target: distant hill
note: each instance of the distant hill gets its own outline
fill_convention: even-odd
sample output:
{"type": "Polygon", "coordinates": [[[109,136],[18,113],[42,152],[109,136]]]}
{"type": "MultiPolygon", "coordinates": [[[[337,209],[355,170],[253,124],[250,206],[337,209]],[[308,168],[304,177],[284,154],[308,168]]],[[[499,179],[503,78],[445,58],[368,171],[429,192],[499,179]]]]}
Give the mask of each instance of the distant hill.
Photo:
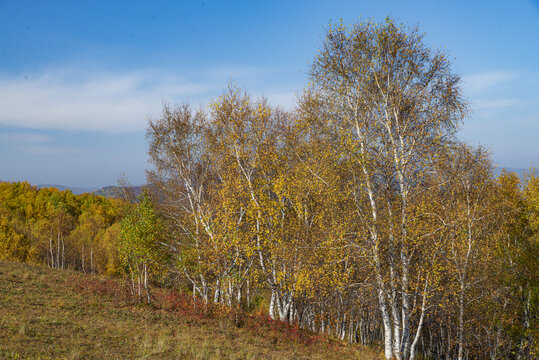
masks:
{"type": "MultiPolygon", "coordinates": [[[[124,198],[125,196],[123,187],[118,186],[107,186],[97,190],[91,192],[99,196],[103,196],[109,198],[124,198]]],[[[130,186],[125,189],[128,193],[128,197],[135,197],[135,198],[139,196],[142,190],[142,186],[130,186]]]]}
{"type": "Polygon", "coordinates": [[[110,198],[113,197],[123,197],[123,195],[122,188],[117,186],[107,186],[96,190],[92,191],[93,194],[110,198]]]}
{"type": "Polygon", "coordinates": [[[78,194],[88,193],[96,191],[96,188],[77,187],[73,187],[55,184],[41,184],[37,185],[38,190],[39,189],[46,188],[55,188],[61,191],[68,190],[70,190],[73,194],[80,195],[78,194]]]}
{"type": "MultiPolygon", "coordinates": [[[[77,195],[85,193],[91,193],[99,196],[103,196],[109,198],[124,198],[124,189],[120,186],[107,186],[100,188],[74,187],[62,185],[54,184],[40,184],[36,187],[40,189],[45,188],[55,188],[61,191],[68,190],[77,195]]],[[[126,188],[129,193],[129,196],[134,196],[135,198],[139,196],[142,190],[142,186],[130,186],[126,188]]]]}

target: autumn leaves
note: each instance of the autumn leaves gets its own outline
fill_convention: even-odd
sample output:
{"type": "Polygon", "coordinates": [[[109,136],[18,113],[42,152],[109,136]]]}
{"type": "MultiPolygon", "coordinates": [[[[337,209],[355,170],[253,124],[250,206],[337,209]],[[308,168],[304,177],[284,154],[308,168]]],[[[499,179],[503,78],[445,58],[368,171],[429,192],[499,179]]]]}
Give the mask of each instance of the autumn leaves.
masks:
{"type": "Polygon", "coordinates": [[[469,341],[465,332],[468,287],[477,283],[478,256],[495,241],[494,218],[487,213],[496,211],[492,199],[498,192],[486,153],[461,144],[454,134],[469,112],[461,93],[459,77],[452,72],[446,55],[426,48],[418,30],[408,30],[389,19],[383,24],[367,23],[331,26],[310,73],[311,84],[299,98],[296,111],[286,113],[269,105],[265,99],[255,101],[233,85],[206,110],[192,111],[187,105],[176,109],[165,108],[161,118],[150,122],[148,130],[152,168],[148,175],[160,199],[159,206],[170,227],[167,240],[178,270],[202,298],[241,307],[253,292],[265,295],[270,316],[320,331],[330,331],[345,339],[374,342],[383,334],[386,358],[414,358],[420,346],[419,338],[437,324],[432,315],[442,300],[453,304],[446,312],[457,329],[441,341],[452,343],[441,352],[461,357],[469,341]],[[455,297],[441,295],[454,288],[455,297]],[[375,310],[375,318],[364,315],[375,310]]]}

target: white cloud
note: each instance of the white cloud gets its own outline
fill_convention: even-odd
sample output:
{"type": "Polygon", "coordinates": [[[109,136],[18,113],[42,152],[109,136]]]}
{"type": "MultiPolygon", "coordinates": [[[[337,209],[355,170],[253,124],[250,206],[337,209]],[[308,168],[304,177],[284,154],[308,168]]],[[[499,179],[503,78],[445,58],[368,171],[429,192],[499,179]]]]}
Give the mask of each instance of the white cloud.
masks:
{"type": "Polygon", "coordinates": [[[19,151],[25,153],[33,155],[42,155],[47,156],[55,154],[79,154],[83,152],[81,149],[73,147],[63,146],[58,146],[51,144],[45,144],[43,145],[33,145],[21,147],[18,148],[19,151]]]}
{"type": "Polygon", "coordinates": [[[53,139],[52,137],[44,134],[27,133],[19,132],[5,132],[0,134],[0,142],[4,143],[8,143],[12,144],[13,143],[18,144],[22,143],[29,144],[27,143],[34,144],[47,143],[52,141],[53,139]]]}
{"type": "Polygon", "coordinates": [[[512,81],[518,78],[519,74],[513,71],[494,71],[490,72],[486,72],[469,75],[463,77],[463,82],[465,93],[476,94],[493,88],[512,81]]]}
{"type": "Polygon", "coordinates": [[[476,110],[489,109],[495,110],[501,108],[511,107],[514,106],[519,105],[519,101],[515,99],[496,99],[492,100],[478,100],[474,102],[474,106],[472,107],[476,110]]]}
{"type": "Polygon", "coordinates": [[[191,83],[173,78],[164,74],[148,72],[116,73],[103,72],[90,74],[86,76],[70,71],[53,70],[30,78],[0,76],[0,124],[33,128],[43,128],[69,130],[127,131],[144,129],[146,115],[158,113],[161,107],[162,100],[168,97],[182,97],[199,94],[207,89],[204,85],[191,83]]]}
{"type": "Polygon", "coordinates": [[[76,153],[81,153],[83,149],[71,146],[63,146],[57,144],[57,139],[51,135],[39,133],[34,130],[27,130],[26,132],[20,131],[9,131],[0,133],[0,143],[7,144],[9,148],[15,149],[19,152],[34,155],[49,155],[63,153],[67,153],[71,154],[76,153]]]}
{"type": "Polygon", "coordinates": [[[251,81],[270,70],[259,68],[247,67],[207,69],[196,73],[196,80],[193,72],[189,76],[157,70],[145,70],[125,72],[115,72],[99,70],[89,70],[83,67],[65,67],[50,69],[34,76],[25,77],[21,76],[0,75],[0,124],[5,125],[39,129],[84,130],[115,132],[141,131],[145,128],[147,116],[159,116],[163,100],[175,105],[186,101],[199,105],[220,94],[229,80],[237,80],[241,86],[244,81],[251,81]]]}
{"type": "Polygon", "coordinates": [[[242,67],[238,66],[230,66],[226,67],[212,68],[205,71],[204,70],[204,74],[212,78],[237,79],[242,78],[246,78],[263,75],[272,72],[270,68],[247,66],[242,67]]]}

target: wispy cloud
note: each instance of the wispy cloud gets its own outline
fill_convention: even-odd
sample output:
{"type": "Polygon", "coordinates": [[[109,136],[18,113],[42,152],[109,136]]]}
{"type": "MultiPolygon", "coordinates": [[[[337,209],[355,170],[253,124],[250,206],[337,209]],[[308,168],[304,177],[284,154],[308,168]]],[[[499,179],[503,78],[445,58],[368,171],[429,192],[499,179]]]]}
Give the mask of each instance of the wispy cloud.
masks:
{"type": "Polygon", "coordinates": [[[57,139],[53,136],[46,134],[40,133],[35,130],[28,130],[24,131],[7,131],[0,133],[0,143],[8,146],[8,148],[15,150],[19,152],[34,155],[47,155],[67,153],[71,154],[84,152],[83,150],[75,146],[67,146],[58,144],[57,139]]]}
{"type": "Polygon", "coordinates": [[[488,109],[497,110],[495,109],[510,107],[515,106],[519,104],[519,101],[515,99],[495,99],[493,100],[479,100],[474,103],[474,109],[477,110],[488,109]]]}
{"type": "Polygon", "coordinates": [[[0,142],[4,143],[17,144],[34,144],[47,143],[52,141],[53,139],[50,135],[32,133],[16,132],[5,132],[0,134],[0,142]]]}
{"type": "Polygon", "coordinates": [[[468,75],[463,77],[464,88],[466,93],[477,94],[482,92],[499,86],[510,82],[518,78],[519,76],[518,72],[512,71],[491,71],[468,75]]]}
{"type": "Polygon", "coordinates": [[[203,74],[212,78],[230,78],[237,79],[250,77],[259,76],[272,72],[272,69],[263,67],[249,66],[224,66],[226,67],[211,68],[204,71],[203,74]]]}
{"type": "Polygon", "coordinates": [[[139,131],[145,129],[147,116],[158,116],[164,101],[176,104],[189,100],[197,105],[220,93],[226,85],[226,81],[235,80],[241,82],[245,79],[256,77],[270,70],[252,67],[240,68],[218,68],[197,72],[196,76],[184,75],[158,70],[144,70],[125,72],[115,72],[100,70],[89,71],[81,67],[62,67],[48,70],[33,76],[13,76],[0,74],[0,124],[30,128],[72,130],[86,130],[116,132],[139,131]]]}
{"type": "Polygon", "coordinates": [[[47,156],[57,154],[79,154],[85,152],[82,149],[74,147],[64,146],[59,146],[52,144],[42,144],[44,145],[39,145],[21,146],[17,148],[21,152],[33,155],[38,155],[47,156]]]}

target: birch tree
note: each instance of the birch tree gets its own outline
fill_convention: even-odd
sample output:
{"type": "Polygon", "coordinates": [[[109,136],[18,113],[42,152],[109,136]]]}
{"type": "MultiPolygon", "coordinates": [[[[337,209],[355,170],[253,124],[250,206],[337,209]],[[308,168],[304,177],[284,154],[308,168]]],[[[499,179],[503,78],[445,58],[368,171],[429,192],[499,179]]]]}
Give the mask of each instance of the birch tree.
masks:
{"type": "Polygon", "coordinates": [[[446,214],[443,215],[450,232],[447,244],[448,271],[450,278],[454,279],[453,287],[448,283],[449,293],[456,293],[455,299],[457,311],[457,341],[458,347],[457,356],[459,360],[464,358],[467,338],[466,334],[467,324],[473,324],[471,317],[466,316],[468,308],[476,303],[480,302],[485,293],[484,286],[489,282],[488,271],[488,264],[493,261],[494,251],[489,249],[494,247],[496,219],[496,211],[493,201],[495,197],[495,185],[492,179],[492,167],[485,151],[480,148],[475,149],[462,145],[455,147],[443,157],[442,165],[445,169],[446,179],[444,190],[450,195],[445,201],[446,214]]]}
{"type": "Polygon", "coordinates": [[[271,292],[269,314],[273,319],[277,312],[281,320],[291,320],[294,315],[293,309],[295,272],[300,263],[296,246],[298,238],[293,235],[294,226],[290,221],[290,205],[283,188],[290,165],[283,153],[285,142],[282,130],[288,120],[287,114],[269,106],[265,100],[252,101],[247,94],[233,86],[211,105],[208,129],[208,140],[212,161],[219,170],[223,188],[235,188],[235,197],[242,202],[234,205],[234,213],[244,214],[242,220],[246,237],[242,245],[246,256],[254,255],[261,275],[271,292]]]}
{"type": "Polygon", "coordinates": [[[328,29],[319,54],[314,61],[310,75],[313,85],[306,97],[305,108],[311,107],[312,111],[323,111],[326,115],[321,118],[314,115],[337,140],[340,148],[339,156],[350,158],[351,177],[355,185],[352,195],[360,208],[366,201],[369,207],[369,215],[359,218],[368,234],[368,241],[357,246],[367,246],[376,280],[379,305],[383,320],[386,358],[408,358],[412,352],[412,338],[421,331],[419,324],[413,329],[410,317],[414,310],[411,301],[413,296],[411,280],[418,270],[417,255],[409,229],[411,204],[435,161],[436,156],[453,137],[456,128],[467,112],[467,107],[461,96],[459,77],[451,72],[447,55],[432,51],[423,44],[422,35],[415,29],[407,30],[388,19],[382,24],[366,22],[347,27],[341,24],[331,25],[328,29]]]}
{"type": "MultiPolygon", "coordinates": [[[[250,255],[246,256],[242,244],[243,229],[246,209],[236,205],[243,199],[238,192],[238,179],[237,174],[230,175],[225,148],[212,149],[212,119],[202,111],[193,111],[185,105],[177,108],[164,107],[161,118],[150,122],[147,134],[150,144],[149,154],[154,168],[148,172],[149,181],[160,196],[160,209],[167,220],[168,235],[163,244],[168,249],[175,259],[170,271],[188,280],[193,289],[193,294],[198,293],[207,304],[212,294],[215,302],[223,300],[224,293],[230,303],[233,298],[232,291],[237,294],[242,282],[231,280],[245,279],[246,271],[251,267],[250,255]],[[223,292],[226,287],[229,291],[223,292]]],[[[225,121],[234,121],[226,117],[225,121]]]]}
{"type": "Polygon", "coordinates": [[[141,194],[139,201],[121,222],[120,241],[120,254],[127,273],[131,281],[131,289],[133,293],[139,300],[145,298],[149,303],[151,299],[149,284],[152,275],[158,275],[163,266],[165,258],[161,240],[163,233],[162,221],[156,212],[154,206],[148,193],[146,191],[141,194]]]}

